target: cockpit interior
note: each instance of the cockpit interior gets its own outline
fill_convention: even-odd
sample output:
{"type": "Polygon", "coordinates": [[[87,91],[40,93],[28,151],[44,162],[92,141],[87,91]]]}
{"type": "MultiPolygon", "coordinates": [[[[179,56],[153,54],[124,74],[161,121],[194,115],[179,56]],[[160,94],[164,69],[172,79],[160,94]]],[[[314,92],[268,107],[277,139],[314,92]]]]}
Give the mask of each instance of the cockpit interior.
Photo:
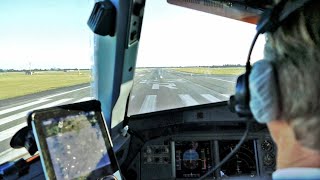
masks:
{"type": "MultiPolygon", "coordinates": [[[[103,1],[90,1],[85,15],[87,18],[83,25],[90,34],[92,67],[91,72],[90,92],[95,100],[100,102],[104,121],[110,135],[112,149],[117,161],[116,173],[98,179],[157,180],[172,179],[214,179],[235,178],[270,179],[276,168],[276,147],[265,124],[260,124],[253,119],[240,116],[231,108],[229,99],[235,92],[237,77],[245,71],[246,56],[256,31],[256,26],[262,13],[273,5],[271,0],[258,1],[244,0],[124,0],[105,0],[103,1]]],[[[22,123],[30,128],[19,133],[14,141],[10,139],[16,131],[5,142],[9,145],[10,140],[18,149],[27,149],[24,154],[1,162],[0,171],[0,179],[51,179],[44,167],[46,159],[42,157],[37,139],[31,126],[26,117],[28,113],[38,108],[33,108],[24,113],[22,123]]],[[[261,36],[252,54],[252,61],[257,60],[263,56],[264,40],[261,36]]],[[[1,103],[0,115],[4,114],[5,110],[1,103]]],[[[5,118],[1,117],[0,125],[5,124],[5,118]]],[[[52,106],[39,106],[39,109],[48,108],[52,106]]],[[[84,143],[89,139],[83,138],[84,143]]],[[[86,166],[85,161],[81,166],[86,166]]],[[[72,5],[77,6],[76,2],[72,5]]]]}

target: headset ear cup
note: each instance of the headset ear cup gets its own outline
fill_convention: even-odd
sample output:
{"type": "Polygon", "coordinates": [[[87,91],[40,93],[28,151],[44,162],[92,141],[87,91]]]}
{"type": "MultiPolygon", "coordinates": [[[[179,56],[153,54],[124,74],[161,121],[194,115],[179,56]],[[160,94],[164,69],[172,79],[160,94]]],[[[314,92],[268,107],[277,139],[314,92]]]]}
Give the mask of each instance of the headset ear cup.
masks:
{"type": "Polygon", "coordinates": [[[252,114],[250,110],[249,103],[250,98],[249,91],[248,80],[249,82],[249,74],[247,71],[246,73],[239,76],[237,80],[236,87],[236,92],[234,97],[235,101],[235,112],[241,117],[252,117],[252,114]]]}
{"type": "Polygon", "coordinates": [[[278,118],[279,112],[279,104],[277,79],[276,75],[275,70],[271,61],[266,60],[262,60],[255,63],[252,68],[249,77],[250,102],[249,104],[252,113],[256,120],[261,123],[267,123],[278,118]]]}

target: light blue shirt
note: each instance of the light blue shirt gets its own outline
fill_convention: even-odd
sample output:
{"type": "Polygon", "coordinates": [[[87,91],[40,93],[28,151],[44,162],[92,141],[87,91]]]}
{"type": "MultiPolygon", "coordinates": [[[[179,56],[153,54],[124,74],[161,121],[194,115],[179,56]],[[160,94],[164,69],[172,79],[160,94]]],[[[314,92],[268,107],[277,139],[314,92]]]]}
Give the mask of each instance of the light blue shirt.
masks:
{"type": "Polygon", "coordinates": [[[304,180],[302,179],[311,180],[320,180],[320,168],[300,168],[296,167],[298,168],[293,168],[279,169],[274,172],[273,171],[272,178],[274,180],[286,180],[288,179],[293,180],[291,179],[298,180],[299,179],[304,180]]]}

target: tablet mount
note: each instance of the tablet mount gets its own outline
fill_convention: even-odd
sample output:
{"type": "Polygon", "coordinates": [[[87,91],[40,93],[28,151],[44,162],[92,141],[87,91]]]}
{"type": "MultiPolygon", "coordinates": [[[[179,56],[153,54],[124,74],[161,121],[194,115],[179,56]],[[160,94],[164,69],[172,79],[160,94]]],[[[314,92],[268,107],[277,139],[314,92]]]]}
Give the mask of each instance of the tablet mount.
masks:
{"type": "Polygon", "coordinates": [[[19,149],[20,148],[25,147],[27,151],[28,151],[30,155],[34,155],[38,150],[34,136],[31,128],[27,126],[18,131],[12,138],[10,142],[10,146],[15,149],[19,149]]]}

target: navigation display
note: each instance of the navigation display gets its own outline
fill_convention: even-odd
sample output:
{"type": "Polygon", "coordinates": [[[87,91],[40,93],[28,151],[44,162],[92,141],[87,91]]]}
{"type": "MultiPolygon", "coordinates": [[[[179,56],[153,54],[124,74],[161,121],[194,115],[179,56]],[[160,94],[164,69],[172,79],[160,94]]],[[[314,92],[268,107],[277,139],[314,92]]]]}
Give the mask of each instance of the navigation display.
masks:
{"type": "Polygon", "coordinates": [[[56,107],[35,111],[29,116],[32,127],[37,141],[37,145],[39,150],[42,163],[47,178],[52,179],[96,179],[111,175],[119,169],[112,147],[110,137],[101,113],[100,102],[95,100],[86,102],[56,107]]]}
{"type": "Polygon", "coordinates": [[[110,164],[110,161],[99,124],[98,125],[94,110],[89,112],[82,112],[77,115],[72,115],[65,117],[46,120],[42,122],[48,148],[55,173],[58,179],[72,179],[81,176],[85,176],[94,170],[110,164]]]}

